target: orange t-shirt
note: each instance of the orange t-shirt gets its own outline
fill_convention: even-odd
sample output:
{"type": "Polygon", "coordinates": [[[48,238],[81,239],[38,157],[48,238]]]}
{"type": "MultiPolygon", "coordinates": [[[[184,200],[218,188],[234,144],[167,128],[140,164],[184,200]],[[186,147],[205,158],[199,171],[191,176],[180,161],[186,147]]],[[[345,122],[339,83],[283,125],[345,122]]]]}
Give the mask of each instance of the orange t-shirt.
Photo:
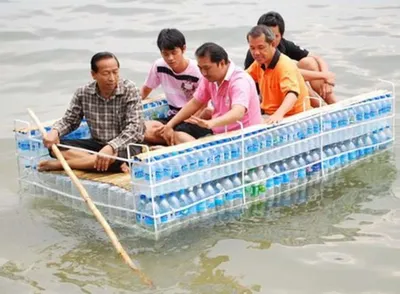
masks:
{"type": "Polygon", "coordinates": [[[272,115],[281,105],[284,99],[289,92],[297,93],[297,100],[292,109],[287,112],[285,116],[288,116],[308,110],[312,108],[310,104],[309,93],[305,82],[299,70],[294,62],[287,56],[276,50],[276,51],[270,63],[267,68],[254,61],[247,71],[258,84],[259,84],[260,94],[262,98],[261,103],[261,108],[265,114],[272,115]]]}

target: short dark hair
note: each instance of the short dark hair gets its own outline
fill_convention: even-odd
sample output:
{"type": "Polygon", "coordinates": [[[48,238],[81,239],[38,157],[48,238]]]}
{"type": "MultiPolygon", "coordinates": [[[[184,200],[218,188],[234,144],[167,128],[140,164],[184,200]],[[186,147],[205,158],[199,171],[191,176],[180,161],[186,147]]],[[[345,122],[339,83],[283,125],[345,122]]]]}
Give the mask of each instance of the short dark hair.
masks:
{"type": "Polygon", "coordinates": [[[165,50],[172,50],[178,47],[182,49],[183,51],[185,44],[186,46],[186,41],[184,36],[183,33],[178,30],[174,28],[166,28],[161,30],[158,36],[157,41],[157,45],[160,51],[165,50]]]}
{"type": "Polygon", "coordinates": [[[103,52],[99,52],[92,56],[90,63],[91,65],[91,70],[96,73],[97,73],[98,69],[97,62],[104,59],[114,58],[116,60],[119,69],[120,65],[119,61],[116,56],[113,53],[105,51],[103,52]]]}
{"type": "Polygon", "coordinates": [[[275,35],[272,30],[268,27],[264,25],[259,25],[252,27],[250,31],[248,32],[246,37],[248,42],[250,36],[253,38],[257,38],[263,35],[264,35],[265,39],[265,41],[269,44],[271,44],[275,39],[275,35]]]}
{"type": "Polygon", "coordinates": [[[282,16],[279,13],[272,11],[269,12],[264,14],[260,16],[259,21],[258,19],[257,25],[264,25],[270,27],[278,26],[280,34],[283,36],[285,31],[285,23],[282,16]]]}
{"type": "Polygon", "coordinates": [[[226,64],[227,63],[229,62],[228,54],[223,47],[222,47],[217,44],[210,42],[206,42],[196,49],[195,55],[198,57],[203,57],[207,56],[209,57],[211,62],[214,63],[219,63],[224,60],[226,64]]]}

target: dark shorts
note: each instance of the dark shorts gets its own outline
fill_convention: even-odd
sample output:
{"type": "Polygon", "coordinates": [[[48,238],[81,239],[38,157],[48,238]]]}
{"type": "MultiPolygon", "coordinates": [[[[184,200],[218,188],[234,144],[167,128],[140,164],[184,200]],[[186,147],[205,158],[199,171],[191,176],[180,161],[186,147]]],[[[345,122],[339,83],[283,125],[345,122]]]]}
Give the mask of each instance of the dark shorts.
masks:
{"type": "MultiPolygon", "coordinates": [[[[96,152],[99,152],[106,144],[100,143],[93,139],[78,139],[64,140],[60,140],[60,144],[67,145],[79,148],[81,148],[96,152]]],[[[122,172],[120,167],[124,162],[119,160],[115,160],[109,167],[107,171],[110,172],[122,172]]],[[[141,148],[134,146],[130,146],[130,155],[136,155],[141,153],[141,148]]],[[[117,156],[123,158],[128,158],[126,148],[122,151],[118,152],[117,156]]],[[[60,151],[68,150],[69,148],[59,147],[60,151]]],[[[49,148],[49,153],[51,157],[55,158],[54,154],[53,154],[49,148]]]]}
{"type": "MultiPolygon", "coordinates": [[[[183,122],[174,127],[175,132],[176,131],[184,132],[190,135],[196,139],[207,136],[207,135],[211,135],[213,134],[211,130],[206,128],[203,128],[197,125],[189,123],[183,122]]],[[[169,106],[171,114],[167,118],[163,118],[155,119],[155,120],[160,122],[165,125],[169,122],[180,109],[170,106],[169,106]]]]}

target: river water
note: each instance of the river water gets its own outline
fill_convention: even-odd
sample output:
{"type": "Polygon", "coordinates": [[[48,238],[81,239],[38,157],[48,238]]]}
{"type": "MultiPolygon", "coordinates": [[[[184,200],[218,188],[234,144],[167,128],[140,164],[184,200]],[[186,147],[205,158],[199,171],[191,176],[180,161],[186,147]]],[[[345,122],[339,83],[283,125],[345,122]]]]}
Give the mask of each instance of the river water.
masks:
{"type": "Polygon", "coordinates": [[[114,228],[130,255],[138,260],[143,270],[153,279],[157,286],[155,290],[147,289],[116,255],[108,239],[94,218],[71,210],[51,200],[34,198],[29,195],[19,196],[12,127],[14,118],[28,119],[26,108],[31,107],[42,121],[62,116],[75,89],[90,80],[89,59],[96,51],[111,50],[120,58],[123,75],[141,85],[152,62],[159,54],[155,43],[159,30],[164,27],[177,27],[187,36],[188,56],[192,57],[197,46],[207,41],[214,41],[224,46],[235,63],[242,65],[246,51],[246,33],[262,13],[272,10],[279,11],[286,20],[286,37],[323,56],[337,75],[337,92],[341,100],[380,87],[378,78],[390,80],[400,86],[400,6],[398,1],[344,0],[330,1],[296,1],[282,0],[270,5],[267,1],[235,0],[198,1],[158,0],[149,1],[121,0],[72,0],[62,3],[58,1],[0,0],[0,94],[2,105],[0,112],[0,293],[290,293],[400,293],[400,180],[397,171],[399,167],[399,144],[394,145],[394,154],[386,153],[347,169],[313,190],[307,203],[297,207],[272,210],[267,215],[262,207],[251,208],[240,220],[184,230],[156,242],[144,239],[131,229],[114,228]]]}

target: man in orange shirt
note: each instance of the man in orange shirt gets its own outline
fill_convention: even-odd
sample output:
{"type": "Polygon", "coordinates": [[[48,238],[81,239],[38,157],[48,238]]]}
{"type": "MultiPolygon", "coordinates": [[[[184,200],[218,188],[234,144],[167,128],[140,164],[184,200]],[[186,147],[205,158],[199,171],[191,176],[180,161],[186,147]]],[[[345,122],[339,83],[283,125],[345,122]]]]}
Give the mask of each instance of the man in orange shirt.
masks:
{"type": "Polygon", "coordinates": [[[259,25],[252,28],[247,35],[247,39],[251,54],[255,60],[247,71],[259,85],[261,98],[261,108],[264,114],[269,115],[265,120],[266,123],[279,123],[285,116],[289,116],[312,108],[310,102],[308,90],[305,82],[299,70],[294,62],[287,56],[279,52],[274,44],[275,40],[275,35],[271,29],[263,25],[259,25]]]}

